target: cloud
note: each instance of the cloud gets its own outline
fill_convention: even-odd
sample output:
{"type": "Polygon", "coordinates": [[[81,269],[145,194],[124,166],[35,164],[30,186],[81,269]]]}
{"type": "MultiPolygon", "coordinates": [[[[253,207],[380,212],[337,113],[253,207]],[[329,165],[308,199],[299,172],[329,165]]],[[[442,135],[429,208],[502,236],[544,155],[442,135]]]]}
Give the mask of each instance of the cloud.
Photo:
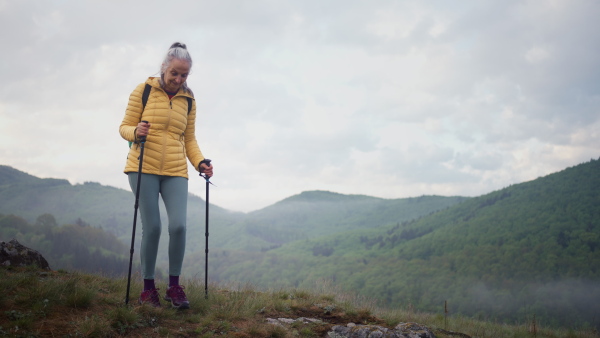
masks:
{"type": "MultiPolygon", "coordinates": [[[[176,40],[186,43],[195,62],[189,82],[196,95],[198,110],[197,132],[203,152],[216,164],[214,203],[235,210],[251,211],[305,190],[318,189],[391,198],[426,194],[477,195],[563,169],[599,155],[600,62],[597,57],[600,35],[595,19],[600,13],[600,4],[589,0],[519,1],[494,1],[470,3],[380,1],[376,3],[357,1],[268,1],[242,2],[185,1],[179,6],[186,9],[173,19],[162,3],[129,0],[116,7],[114,2],[32,1],[0,2],[0,43],[9,47],[0,66],[0,157],[3,163],[39,176],[67,178],[73,182],[93,181],[129,189],[123,170],[127,146],[117,132],[130,91],[147,77],[155,75],[168,46],[176,40]]],[[[204,194],[202,181],[191,178],[190,192],[204,194]]]]}

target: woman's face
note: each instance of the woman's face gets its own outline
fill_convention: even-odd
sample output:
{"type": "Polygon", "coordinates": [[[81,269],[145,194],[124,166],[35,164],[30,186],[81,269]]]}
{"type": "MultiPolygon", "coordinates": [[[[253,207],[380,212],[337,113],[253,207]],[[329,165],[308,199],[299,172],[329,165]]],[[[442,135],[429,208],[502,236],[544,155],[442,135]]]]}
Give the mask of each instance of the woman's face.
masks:
{"type": "Polygon", "coordinates": [[[191,68],[189,63],[186,61],[178,59],[173,59],[165,71],[163,76],[164,86],[164,90],[171,92],[177,92],[181,87],[186,80],[191,68]]]}

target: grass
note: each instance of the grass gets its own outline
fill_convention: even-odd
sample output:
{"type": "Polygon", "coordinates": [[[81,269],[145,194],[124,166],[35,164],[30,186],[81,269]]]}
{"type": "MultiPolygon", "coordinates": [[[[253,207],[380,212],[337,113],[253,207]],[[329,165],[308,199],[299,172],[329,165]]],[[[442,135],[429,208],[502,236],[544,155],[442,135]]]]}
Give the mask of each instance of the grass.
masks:
{"type": "Polygon", "coordinates": [[[259,291],[250,285],[220,284],[209,285],[209,298],[205,299],[203,282],[196,280],[184,281],[191,309],[179,311],[167,307],[165,301],[162,308],[137,305],[137,297],[141,291],[141,281],[135,279],[132,284],[130,305],[124,305],[126,278],[116,279],[74,272],[45,272],[32,267],[24,268],[2,267],[0,272],[0,336],[33,337],[57,336],[64,337],[118,337],[122,336],[143,337],[275,337],[327,337],[327,332],[335,325],[345,325],[349,323],[378,325],[392,328],[401,322],[415,322],[428,326],[439,337],[600,337],[596,331],[581,329],[555,329],[545,328],[537,323],[533,333],[531,322],[509,325],[483,321],[457,316],[444,317],[444,313],[434,314],[413,311],[410,306],[405,309],[379,309],[372,300],[340,292],[331,283],[321,282],[312,290],[281,290],[259,291]],[[320,323],[295,321],[282,326],[268,323],[267,318],[283,318],[296,319],[300,317],[321,319],[320,323]]]}

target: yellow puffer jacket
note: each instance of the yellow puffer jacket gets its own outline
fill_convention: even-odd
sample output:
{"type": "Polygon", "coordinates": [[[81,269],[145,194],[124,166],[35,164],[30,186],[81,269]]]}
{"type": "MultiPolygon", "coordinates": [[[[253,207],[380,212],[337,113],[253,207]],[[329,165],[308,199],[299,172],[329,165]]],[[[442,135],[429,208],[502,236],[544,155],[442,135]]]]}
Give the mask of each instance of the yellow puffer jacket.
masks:
{"type": "Polygon", "coordinates": [[[197,170],[200,163],[204,158],[200,150],[195,137],[195,130],[196,108],[195,101],[190,93],[184,93],[182,88],[170,101],[167,94],[161,87],[157,78],[151,76],[146,82],[137,86],[130,96],[125,115],[119,130],[122,137],[126,140],[134,143],[130,148],[124,172],[138,172],[139,166],[140,146],[137,142],[135,131],[139,122],[143,120],[148,121],[151,125],[145,144],[142,173],[170,176],[180,176],[188,178],[188,174],[186,157],[197,170]],[[146,83],[152,86],[145,108],[142,113],[142,96],[146,83]],[[188,101],[185,97],[192,97],[192,108],[188,116],[188,101]]]}

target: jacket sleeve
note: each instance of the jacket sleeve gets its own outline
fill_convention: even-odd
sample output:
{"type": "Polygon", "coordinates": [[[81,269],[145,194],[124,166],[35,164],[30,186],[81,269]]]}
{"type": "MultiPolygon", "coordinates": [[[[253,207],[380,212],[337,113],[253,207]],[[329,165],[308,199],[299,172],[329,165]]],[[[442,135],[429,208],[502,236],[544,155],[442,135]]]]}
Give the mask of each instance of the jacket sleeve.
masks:
{"type": "Polygon", "coordinates": [[[187,124],[185,132],[185,143],[186,155],[191,163],[198,172],[199,170],[198,166],[200,162],[204,159],[204,157],[198,145],[195,134],[196,107],[195,100],[192,100],[192,109],[187,120],[187,124]]]}
{"type": "Polygon", "coordinates": [[[128,141],[132,142],[136,142],[135,130],[137,126],[141,119],[142,111],[143,113],[142,104],[142,97],[145,83],[141,83],[143,84],[138,85],[135,89],[130,95],[127,107],[125,113],[125,115],[120,126],[119,130],[121,137],[128,141]]]}

